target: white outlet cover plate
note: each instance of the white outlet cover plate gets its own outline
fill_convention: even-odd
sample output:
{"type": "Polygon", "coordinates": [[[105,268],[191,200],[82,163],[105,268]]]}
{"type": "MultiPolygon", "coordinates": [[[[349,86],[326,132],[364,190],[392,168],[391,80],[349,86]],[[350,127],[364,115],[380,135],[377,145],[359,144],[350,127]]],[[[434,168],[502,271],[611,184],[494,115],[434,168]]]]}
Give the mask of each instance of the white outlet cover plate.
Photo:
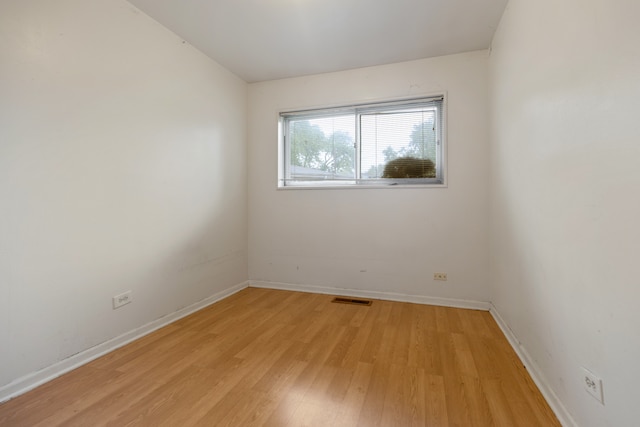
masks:
{"type": "Polygon", "coordinates": [[[113,297],[112,302],[113,300],[113,309],[116,309],[121,307],[132,302],[132,291],[129,291],[122,293],[113,297]]]}
{"type": "Polygon", "coordinates": [[[604,404],[603,397],[602,384],[602,380],[594,374],[582,366],[582,384],[586,391],[602,404],[604,404]]]}

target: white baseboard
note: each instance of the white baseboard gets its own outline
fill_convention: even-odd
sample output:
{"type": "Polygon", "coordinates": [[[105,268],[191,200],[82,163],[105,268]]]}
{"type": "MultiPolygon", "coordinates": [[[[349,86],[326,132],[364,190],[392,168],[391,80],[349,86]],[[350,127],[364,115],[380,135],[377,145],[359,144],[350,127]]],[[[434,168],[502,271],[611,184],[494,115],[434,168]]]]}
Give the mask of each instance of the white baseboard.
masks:
{"type": "Polygon", "coordinates": [[[275,289],[314,293],[376,299],[441,306],[489,311],[491,308],[491,304],[486,302],[467,300],[434,297],[374,291],[366,291],[353,289],[308,285],[293,284],[276,282],[262,281],[249,281],[249,287],[275,289]]]}
{"type": "Polygon", "coordinates": [[[563,427],[578,427],[578,425],[557,396],[546,380],[539,367],[531,357],[524,346],[518,339],[514,332],[502,318],[494,305],[491,304],[490,312],[509,342],[529,373],[532,379],[553,411],[563,427]]]}
{"type": "Polygon", "coordinates": [[[189,306],[155,320],[135,329],[62,360],[40,370],[17,379],[4,386],[0,387],[0,403],[4,402],[58,377],[112,351],[182,318],[248,287],[249,282],[243,282],[212,295],[189,306]]]}

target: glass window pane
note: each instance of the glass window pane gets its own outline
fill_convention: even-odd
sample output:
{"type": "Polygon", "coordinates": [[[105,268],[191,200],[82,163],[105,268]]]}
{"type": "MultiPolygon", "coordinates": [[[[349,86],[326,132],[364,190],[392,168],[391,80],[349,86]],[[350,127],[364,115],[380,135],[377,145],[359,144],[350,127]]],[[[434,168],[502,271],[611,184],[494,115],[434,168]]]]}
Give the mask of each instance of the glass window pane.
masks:
{"type": "Polygon", "coordinates": [[[288,127],[289,155],[289,170],[287,176],[295,180],[326,180],[355,179],[356,170],[355,165],[355,116],[351,115],[297,119],[290,119],[288,127]]]}

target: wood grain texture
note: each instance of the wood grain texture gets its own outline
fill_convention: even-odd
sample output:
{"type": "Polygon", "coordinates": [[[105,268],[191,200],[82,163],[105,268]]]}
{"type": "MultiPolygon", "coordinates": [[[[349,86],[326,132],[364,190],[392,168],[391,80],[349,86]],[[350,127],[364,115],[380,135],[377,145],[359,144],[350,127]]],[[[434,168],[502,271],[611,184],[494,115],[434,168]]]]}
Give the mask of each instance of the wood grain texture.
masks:
{"type": "Polygon", "coordinates": [[[369,306],[330,303],[332,296],[255,288],[249,288],[178,321],[0,406],[0,426],[395,426],[556,426],[560,424],[488,312],[376,300],[369,306]]]}

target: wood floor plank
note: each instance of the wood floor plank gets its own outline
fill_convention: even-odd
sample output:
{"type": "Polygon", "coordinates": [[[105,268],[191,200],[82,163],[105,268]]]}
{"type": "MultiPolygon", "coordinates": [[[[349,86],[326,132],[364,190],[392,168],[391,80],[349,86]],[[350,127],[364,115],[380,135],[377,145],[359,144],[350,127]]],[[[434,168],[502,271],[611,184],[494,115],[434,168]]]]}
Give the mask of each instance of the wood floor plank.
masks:
{"type": "Polygon", "coordinates": [[[454,333],[449,336],[451,336],[451,340],[456,368],[459,375],[474,378],[478,378],[478,372],[476,367],[474,355],[471,351],[467,339],[466,335],[458,333],[454,333]]]}
{"type": "Polygon", "coordinates": [[[439,343],[439,338],[441,334],[434,329],[425,331],[424,340],[424,345],[420,351],[424,351],[422,363],[426,373],[443,376],[443,365],[442,360],[443,354],[440,350],[439,343]]]}
{"type": "Polygon", "coordinates": [[[380,426],[382,414],[388,386],[390,372],[389,367],[378,363],[374,364],[373,369],[358,421],[358,426],[380,426]]]}
{"type": "Polygon", "coordinates": [[[339,370],[333,367],[325,366],[319,370],[319,371],[311,386],[307,389],[300,403],[297,407],[292,416],[290,425],[299,426],[332,426],[337,416],[336,405],[330,398],[328,391],[333,379],[339,370]]]}
{"type": "Polygon", "coordinates": [[[367,392],[373,371],[373,364],[358,362],[354,369],[350,379],[349,385],[340,409],[340,412],[336,419],[336,426],[340,426],[349,427],[357,425],[367,392]]]}
{"type": "Polygon", "coordinates": [[[425,424],[426,415],[424,402],[425,398],[425,374],[424,369],[408,366],[405,369],[407,373],[407,380],[402,384],[406,398],[405,403],[408,409],[409,422],[407,426],[424,426],[425,424]]]}
{"type": "Polygon", "coordinates": [[[408,365],[409,361],[409,355],[411,348],[411,329],[412,321],[415,317],[413,310],[414,304],[396,304],[402,309],[399,314],[398,324],[397,322],[395,337],[393,347],[392,363],[404,366],[408,365]]]}
{"type": "Polygon", "coordinates": [[[69,406],[73,405],[77,398],[89,391],[94,391],[109,381],[116,381],[121,374],[117,373],[113,374],[91,368],[87,368],[82,371],[73,371],[62,377],[57,378],[22,396],[0,405],[0,426],[32,426],[44,420],[57,417],[60,413],[64,413],[69,406]]]}
{"type": "Polygon", "coordinates": [[[442,368],[447,409],[447,417],[451,426],[459,427],[474,425],[469,413],[469,402],[464,398],[463,383],[463,379],[460,373],[459,365],[456,359],[455,351],[452,334],[439,332],[437,336],[438,340],[438,348],[441,354],[442,368]]]}
{"type": "Polygon", "coordinates": [[[471,420],[474,420],[474,424],[479,422],[475,420],[484,420],[484,425],[493,425],[494,423],[493,416],[480,380],[477,376],[470,376],[462,375],[462,388],[465,401],[468,402],[468,407],[471,420]]]}
{"type": "Polygon", "coordinates": [[[330,303],[333,296],[266,289],[248,288],[129,344],[0,406],[0,426],[59,426],[316,426],[511,426],[544,427],[560,425],[489,312],[376,300],[369,306],[330,303]]]}
{"type": "Polygon", "coordinates": [[[426,374],[424,383],[425,391],[425,425],[431,427],[442,427],[450,425],[448,419],[446,397],[446,391],[444,383],[444,376],[438,375],[426,374]]]}
{"type": "Polygon", "coordinates": [[[382,413],[381,425],[386,426],[420,426],[424,425],[425,414],[424,413],[424,372],[419,369],[411,368],[405,365],[394,365],[390,366],[390,374],[386,396],[382,413]]]}

